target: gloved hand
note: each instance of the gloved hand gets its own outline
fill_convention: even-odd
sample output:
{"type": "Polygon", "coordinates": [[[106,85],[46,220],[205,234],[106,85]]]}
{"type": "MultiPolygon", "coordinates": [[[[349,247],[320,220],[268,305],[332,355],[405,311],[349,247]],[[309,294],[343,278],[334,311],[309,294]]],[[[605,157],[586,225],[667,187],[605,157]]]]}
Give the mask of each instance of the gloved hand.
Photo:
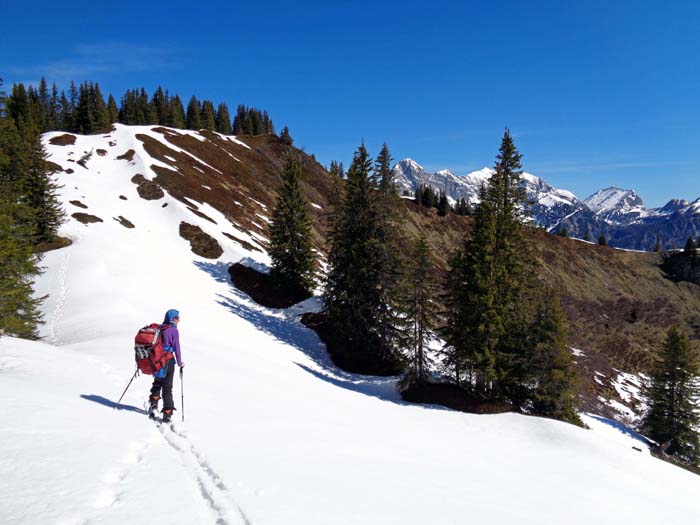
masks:
{"type": "Polygon", "coordinates": [[[181,369],[184,368],[185,364],[186,363],[182,362],[179,364],[179,366],[181,369]]]}

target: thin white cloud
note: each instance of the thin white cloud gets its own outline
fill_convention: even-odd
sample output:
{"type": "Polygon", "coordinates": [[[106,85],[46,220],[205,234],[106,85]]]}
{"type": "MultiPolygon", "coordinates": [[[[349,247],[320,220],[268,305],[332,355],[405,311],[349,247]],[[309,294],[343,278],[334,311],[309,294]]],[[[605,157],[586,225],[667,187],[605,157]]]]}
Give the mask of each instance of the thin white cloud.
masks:
{"type": "Polygon", "coordinates": [[[44,76],[51,82],[55,81],[58,85],[64,85],[72,80],[79,81],[93,79],[102,74],[122,72],[138,72],[171,69],[179,65],[178,54],[174,45],[166,43],[152,44],[136,44],[121,42],[106,42],[108,43],[80,44],[75,46],[69,56],[59,60],[27,66],[13,66],[1,68],[8,73],[8,85],[23,78],[44,76]]]}
{"type": "Polygon", "coordinates": [[[638,162],[600,162],[600,163],[581,161],[554,161],[556,162],[533,163],[530,169],[539,173],[556,173],[560,174],[571,173],[586,173],[608,171],[615,170],[661,168],[670,168],[693,165],[694,163],[686,161],[652,161],[646,162],[642,161],[638,162]]]}

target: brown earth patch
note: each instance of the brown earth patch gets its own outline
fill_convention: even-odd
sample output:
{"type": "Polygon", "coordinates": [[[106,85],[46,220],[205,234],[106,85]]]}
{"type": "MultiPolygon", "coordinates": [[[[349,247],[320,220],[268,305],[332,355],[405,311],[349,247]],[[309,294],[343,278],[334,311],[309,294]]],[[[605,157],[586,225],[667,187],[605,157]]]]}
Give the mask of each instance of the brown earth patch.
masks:
{"type": "Polygon", "coordinates": [[[120,215],[117,219],[115,216],[114,220],[118,222],[123,226],[130,229],[135,228],[134,224],[132,223],[127,219],[120,215]]]}
{"type": "Polygon", "coordinates": [[[162,207],[163,208],[167,207],[168,205],[168,203],[167,202],[163,204],[162,207]]]}
{"type": "Polygon", "coordinates": [[[196,215],[214,224],[218,224],[216,222],[205,214],[191,207],[187,207],[189,208],[187,209],[196,215]]]}
{"type": "Polygon", "coordinates": [[[69,168],[65,170],[65,173],[70,174],[74,173],[74,170],[70,168],[69,168]]]}
{"type": "Polygon", "coordinates": [[[52,138],[49,140],[49,144],[61,146],[74,145],[76,140],[76,136],[69,134],[64,134],[52,138]]]}
{"type": "Polygon", "coordinates": [[[88,224],[92,223],[103,222],[103,220],[96,216],[84,213],[79,212],[71,215],[75,219],[84,224],[88,224]]]}
{"type": "Polygon", "coordinates": [[[216,240],[204,232],[199,227],[183,222],[180,223],[179,232],[180,236],[190,242],[191,250],[197,255],[211,259],[217,259],[223,254],[223,250],[216,240]]]}
{"type": "Polygon", "coordinates": [[[229,268],[229,272],[232,282],[235,287],[248,294],[254,301],[263,306],[270,308],[287,308],[304,300],[308,299],[311,295],[303,292],[287,290],[273,282],[271,278],[268,274],[264,274],[237,262],[229,268]]]}
{"type": "Polygon", "coordinates": [[[124,200],[128,200],[126,196],[123,195],[119,195],[119,199],[124,200]]]}
{"type": "Polygon", "coordinates": [[[116,146],[117,142],[115,141],[110,141],[109,144],[110,147],[112,147],[116,146]]]}
{"type": "Polygon", "coordinates": [[[103,149],[97,149],[96,152],[99,156],[105,156],[107,153],[107,151],[103,149]]]}
{"type": "Polygon", "coordinates": [[[165,194],[160,186],[155,182],[144,179],[137,187],[137,191],[140,197],[146,200],[158,200],[164,197],[165,194]]]}
{"type": "Polygon", "coordinates": [[[224,232],[222,232],[224,236],[228,237],[230,239],[239,244],[244,248],[250,251],[254,251],[263,252],[260,248],[256,247],[250,243],[231,234],[224,232]]]}
{"type": "Polygon", "coordinates": [[[135,151],[131,149],[127,150],[124,154],[117,156],[117,160],[125,160],[129,162],[131,162],[132,161],[135,154],[135,151]]]}
{"type": "Polygon", "coordinates": [[[88,206],[84,204],[80,201],[76,200],[71,200],[70,203],[71,204],[77,207],[79,207],[84,209],[88,209],[88,206]]]}
{"type": "Polygon", "coordinates": [[[422,382],[414,385],[405,390],[401,393],[403,400],[414,403],[438,405],[464,412],[479,414],[497,414],[511,412],[515,411],[511,404],[499,402],[487,402],[470,396],[469,393],[454,384],[448,383],[434,383],[422,382]]]}

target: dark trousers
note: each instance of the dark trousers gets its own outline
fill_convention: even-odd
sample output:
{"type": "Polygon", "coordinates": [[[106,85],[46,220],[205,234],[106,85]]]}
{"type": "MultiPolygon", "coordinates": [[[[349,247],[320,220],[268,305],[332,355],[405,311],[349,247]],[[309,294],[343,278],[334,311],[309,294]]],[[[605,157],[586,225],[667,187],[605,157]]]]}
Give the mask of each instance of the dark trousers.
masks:
{"type": "Polygon", "coordinates": [[[174,409],[174,405],[172,391],[175,367],[175,359],[171,358],[165,365],[165,374],[163,378],[155,378],[151,390],[151,395],[160,396],[162,389],[163,409],[174,409]]]}

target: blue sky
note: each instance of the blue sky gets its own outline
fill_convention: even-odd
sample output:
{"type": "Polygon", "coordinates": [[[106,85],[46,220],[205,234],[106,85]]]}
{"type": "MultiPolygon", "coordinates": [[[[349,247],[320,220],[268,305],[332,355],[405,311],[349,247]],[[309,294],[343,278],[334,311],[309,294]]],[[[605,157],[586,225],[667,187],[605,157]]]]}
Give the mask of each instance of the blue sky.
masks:
{"type": "Polygon", "coordinates": [[[120,95],[126,88],[144,86],[150,93],[159,83],[187,99],[193,94],[235,107],[239,102],[268,110],[278,129],[288,124],[296,143],[327,165],[333,158],[347,163],[363,138],[374,155],[386,140],[395,158],[411,157],[429,169],[449,168],[460,175],[493,163],[504,127],[509,126],[523,155],[525,169],[584,198],[599,188],[614,185],[637,190],[648,206],[660,206],[672,197],[700,198],[700,35],[700,2],[591,1],[375,2],[135,2],[76,2],[2,2],[3,30],[0,36],[0,75],[7,83],[35,81],[43,75],[63,87],[71,80],[97,80],[105,91],[120,95]]]}

